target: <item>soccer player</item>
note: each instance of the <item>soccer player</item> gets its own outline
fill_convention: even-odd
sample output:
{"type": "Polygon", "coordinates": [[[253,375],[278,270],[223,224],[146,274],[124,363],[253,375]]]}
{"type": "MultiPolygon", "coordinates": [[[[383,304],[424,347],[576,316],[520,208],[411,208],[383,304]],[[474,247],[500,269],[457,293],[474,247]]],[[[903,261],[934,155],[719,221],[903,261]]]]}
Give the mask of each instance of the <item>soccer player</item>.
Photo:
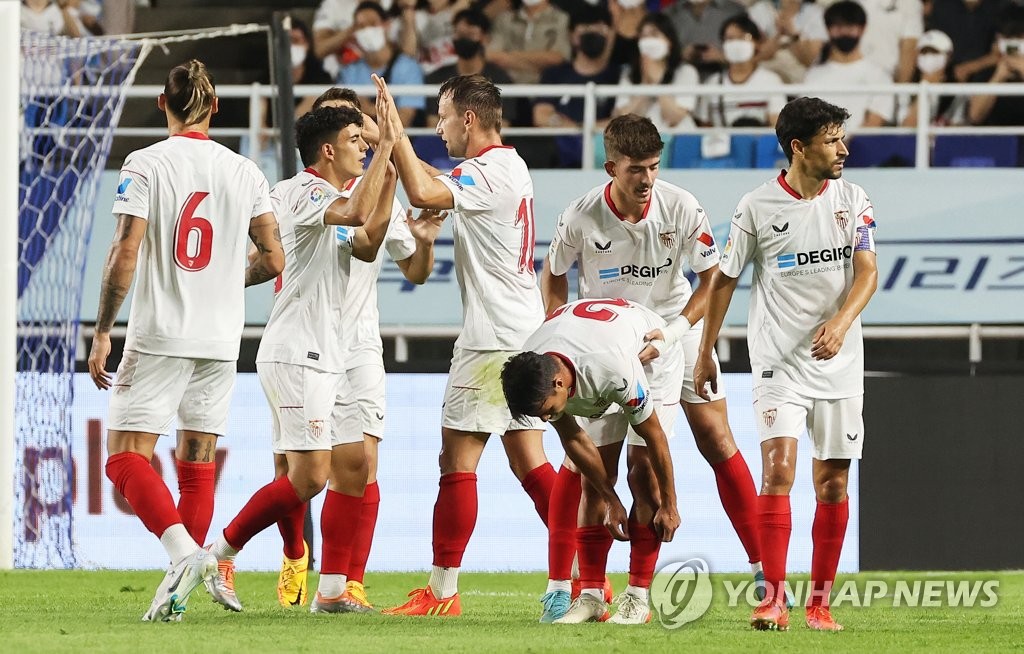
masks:
{"type": "MultiPolygon", "coordinates": [[[[657,128],[645,117],[628,114],[613,119],[605,129],[606,172],[612,178],[576,200],[561,214],[540,281],[548,312],[568,301],[567,273],[574,263],[579,264],[579,297],[621,297],[652,309],[668,322],[665,332],[671,342],[681,342],[680,359],[669,369],[672,380],[664,389],[680,395],[659,410],[662,427],[671,436],[680,399],[700,452],[713,468],[723,506],[743,544],[756,577],[761,573],[759,542],[756,526],[756,491],[753,479],[729,428],[724,389],[705,400],[692,391],[693,364],[699,346],[708,290],[719,256],[706,213],[692,193],[658,178],[662,143],[657,128]],[[692,269],[701,281],[694,292],[685,273],[692,269]]],[[[570,573],[575,541],[580,477],[569,462],[558,472],[550,519],[550,579],[542,622],[558,619],[569,609],[570,573]]],[[[630,583],[620,598],[615,622],[647,621],[649,614],[647,598],[651,577],[632,572],[634,564],[644,569],[643,554],[655,538],[650,525],[650,513],[635,507],[630,526],[632,548],[630,583]]],[[[578,533],[580,567],[594,568],[593,556],[605,561],[612,541],[606,532],[593,526],[600,513],[586,508],[578,533]]],[[[630,486],[646,484],[651,470],[643,440],[630,432],[627,458],[630,486]]],[[[613,431],[628,426],[601,418],[583,426],[617,461],[624,434],[613,431]]],[[[585,492],[585,507],[594,498],[585,492]]]]}
{"type": "MultiPolygon", "coordinates": [[[[355,602],[372,609],[362,583],[376,525],[380,496],[376,478],[379,442],[384,436],[385,376],[380,335],[376,284],[383,262],[383,251],[377,247],[377,256],[363,262],[366,253],[353,249],[346,298],[346,322],[351,337],[347,345],[346,374],[362,425],[368,471],[368,477],[350,562],[346,572],[346,595],[355,602]]],[[[416,221],[395,198],[383,245],[409,282],[423,284],[433,269],[433,245],[445,216],[443,212],[423,211],[416,221]]],[[[284,541],[284,556],[277,589],[279,603],[284,606],[305,604],[309,552],[303,536],[306,508],[304,504],[277,522],[284,541]]],[[[347,107],[359,110],[359,98],[352,89],[331,87],[315,100],[313,110],[323,107],[347,107]]],[[[362,137],[372,147],[377,147],[380,132],[374,121],[364,113],[362,137]]],[[[285,453],[274,454],[276,477],[287,475],[288,468],[285,453]]],[[[350,181],[336,202],[340,204],[350,197],[361,177],[350,181]]],[[[347,233],[339,242],[340,247],[350,247],[354,236],[347,233]]],[[[324,547],[331,547],[329,529],[324,529],[324,547]]],[[[332,524],[328,528],[334,530],[345,525],[332,524]]]]}
{"type": "MultiPolygon", "coordinates": [[[[305,170],[275,186],[271,194],[281,220],[287,264],[257,355],[257,370],[274,417],[273,448],[287,458],[287,474],[258,490],[210,548],[221,568],[217,579],[226,608],[242,610],[233,587],[233,559],[251,538],[264,529],[291,514],[323,489],[329,478],[330,484],[320,520],[325,537],[319,590],[310,610],[317,612],[369,611],[344,595],[347,570],[361,510],[367,474],[363,434],[345,372],[349,326],[345,315],[350,260],[353,253],[373,260],[389,224],[397,178],[387,160],[402,127],[384,119],[376,156],[348,200],[341,197],[343,188],[362,174],[367,145],[362,138],[362,114],[355,109],[324,107],[301,117],[296,124],[297,141],[305,170]]],[[[378,108],[387,110],[387,99],[379,98],[378,108]]]]}
{"type": "MultiPolygon", "coordinates": [[[[431,171],[417,159],[408,139],[401,139],[393,150],[398,174],[412,206],[452,211],[455,246],[455,265],[463,302],[463,329],[456,342],[442,412],[441,480],[433,518],[433,565],[428,587],[411,591],[409,602],[384,612],[405,615],[462,615],[457,583],[460,563],[476,523],[477,512],[477,465],[490,434],[500,434],[511,466],[546,525],[550,492],[556,475],[543,451],[541,421],[533,419],[513,420],[501,394],[499,370],[543,320],[543,308],[534,270],[533,184],[527,166],[513,147],[501,145],[501,92],[492,82],[478,75],[452,77],[440,86],[438,131],[451,156],[467,159],[448,174],[431,171]]],[[[374,76],[380,92],[390,95],[384,80],[374,76]]]]}
{"type": "Polygon", "coordinates": [[[811,629],[837,631],[843,628],[832,619],[828,605],[848,521],[847,481],[851,459],[860,459],[864,440],[863,409],[863,345],[860,315],[877,286],[874,209],[862,188],[841,178],[847,150],[843,142],[848,111],[815,98],[802,97],[785,105],[775,126],[778,139],[791,164],[789,170],[745,195],[739,202],[719,269],[712,280],[704,334],[694,373],[695,392],[705,397],[717,391],[718,371],[711,354],[738,279],[746,263],[753,261],[754,273],[748,323],[748,341],[754,384],[754,407],[761,444],[763,475],[758,507],[767,595],[754,612],[750,623],[757,629],[788,629],[789,616],[782,595],[792,522],[789,494],[794,480],[798,438],[806,429],[810,435],[817,506],[812,529],[813,549],[811,575],[812,591],[806,611],[806,623],[811,629]]]}
{"type": "Polygon", "coordinates": [[[219,108],[213,81],[202,62],[193,60],[171,69],[157,105],[167,118],[169,138],[126,157],[113,207],[118,222],[103,275],[95,334],[89,359],[90,374],[98,389],[111,389],[106,474],[146,526],[163,544],[172,563],[142,620],[179,620],[191,590],[216,574],[216,559],[201,548],[213,511],[213,469],[217,437],[225,434],[244,317],[244,287],[269,281],[283,270],[284,255],[265,177],[251,161],[208,139],[210,120],[219,108]],[[181,498],[177,508],[162,478],[149,464],[160,434],[167,434],[177,413],[178,441],[176,450],[181,498]],[[114,381],[104,369],[111,349],[110,331],[139,266],[139,276],[132,302],[124,353],[114,381]],[[252,240],[257,252],[246,267],[246,241],[252,240]]]}
{"type": "MultiPolygon", "coordinates": [[[[671,345],[665,340],[667,323],[650,309],[622,299],[582,299],[556,309],[524,345],[524,352],[510,359],[501,372],[503,390],[513,416],[535,416],[553,424],[561,439],[569,460],[583,473],[601,503],[592,502],[588,508],[596,530],[631,540],[631,585],[638,574],[652,579],[661,541],[670,542],[679,524],[671,458],[659,415],[664,405],[674,408],[678,397],[679,344],[671,345]],[[628,520],[628,531],[621,528],[626,516],[613,488],[627,424],[632,425],[637,436],[646,444],[652,475],[639,483],[630,477],[634,502],[633,517],[628,520]],[[637,540],[632,530],[649,523],[652,537],[637,540]],[[582,426],[573,416],[591,419],[582,426]]],[[[607,551],[601,556],[579,558],[583,591],[562,616],[547,621],[563,624],[610,620],[603,594],[607,551]]],[[[646,599],[634,606],[628,594],[611,620],[623,624],[641,624],[651,619],[646,599]]]]}

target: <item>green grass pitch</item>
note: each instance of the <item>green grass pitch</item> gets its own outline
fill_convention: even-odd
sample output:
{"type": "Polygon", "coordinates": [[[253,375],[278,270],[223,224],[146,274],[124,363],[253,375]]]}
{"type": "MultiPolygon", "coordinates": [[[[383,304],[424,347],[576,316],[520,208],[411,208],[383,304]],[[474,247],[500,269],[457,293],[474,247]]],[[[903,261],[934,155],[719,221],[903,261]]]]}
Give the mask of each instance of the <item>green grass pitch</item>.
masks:
{"type": "MultiPolygon", "coordinates": [[[[723,581],[745,580],[741,575],[714,575],[715,600],[709,612],[700,620],[670,632],[655,622],[634,628],[602,624],[563,626],[537,624],[545,582],[544,574],[464,574],[461,578],[463,617],[450,619],[388,617],[379,615],[310,615],[307,607],[283,609],[275,601],[276,574],[239,572],[235,584],[246,611],[232,614],[213,604],[202,589],[197,590],[181,623],[152,624],[139,622],[162,575],[157,571],[18,571],[0,573],[0,650],[14,654],[34,652],[200,652],[207,653],[254,652],[282,653],[379,652],[553,652],[573,650],[595,652],[739,651],[836,652],[929,651],[1005,651],[1024,648],[1024,572],[972,573],[861,573],[857,581],[882,580],[893,586],[897,580],[999,580],[998,603],[991,608],[893,607],[891,597],[875,600],[869,608],[848,606],[833,610],[847,630],[837,635],[807,631],[801,610],[793,610],[791,631],[784,633],[754,632],[748,627],[749,607],[727,607],[723,581]]],[[[377,607],[399,604],[408,590],[426,582],[422,574],[368,574],[367,592],[377,607]]],[[[625,575],[611,575],[617,590],[625,585],[625,575]]],[[[315,589],[316,575],[310,575],[310,587],[315,589]]]]}

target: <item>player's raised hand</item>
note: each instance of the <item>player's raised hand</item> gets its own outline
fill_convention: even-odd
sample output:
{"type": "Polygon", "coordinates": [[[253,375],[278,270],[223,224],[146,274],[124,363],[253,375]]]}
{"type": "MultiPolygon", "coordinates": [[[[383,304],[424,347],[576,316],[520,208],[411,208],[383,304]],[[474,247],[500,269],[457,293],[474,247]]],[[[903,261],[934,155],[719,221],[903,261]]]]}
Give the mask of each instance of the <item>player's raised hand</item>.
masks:
{"type": "Polygon", "coordinates": [[[833,318],[822,325],[816,332],[813,340],[811,353],[813,358],[819,360],[827,360],[833,358],[841,349],[849,326],[841,319],[833,318]]]}
{"type": "Polygon", "coordinates": [[[699,354],[695,362],[693,374],[694,382],[694,389],[698,396],[706,401],[710,401],[710,394],[717,394],[718,392],[718,370],[711,356],[702,349],[699,354]],[[710,386],[710,393],[708,389],[710,386]]]}
{"type": "Polygon", "coordinates": [[[607,505],[604,522],[605,526],[612,535],[614,539],[621,541],[629,541],[628,524],[628,515],[623,505],[616,495],[613,500],[609,501],[607,505]]]}
{"type": "Polygon", "coordinates": [[[669,507],[663,506],[659,508],[654,517],[653,524],[655,531],[663,542],[671,542],[677,529],[680,525],[681,521],[679,514],[675,507],[669,507]]]}
{"type": "MultiPolygon", "coordinates": [[[[386,100],[387,115],[389,116],[400,135],[404,126],[398,113],[397,106],[385,80],[376,74],[372,74],[371,77],[377,88],[378,103],[382,97],[386,100]]],[[[378,106],[377,120],[379,124],[383,121],[383,115],[378,106]]]]}
{"type": "Polygon", "coordinates": [[[379,134],[379,145],[394,145],[402,135],[402,123],[396,112],[391,112],[393,100],[389,93],[381,93],[378,89],[378,94],[376,100],[376,106],[379,134]]]}
{"type": "Polygon", "coordinates": [[[364,113],[363,117],[362,138],[372,147],[378,146],[380,139],[380,129],[375,120],[368,115],[364,113]]]}
{"type": "Polygon", "coordinates": [[[110,388],[112,383],[112,378],[109,372],[104,369],[111,350],[111,346],[109,333],[97,333],[94,334],[91,350],[88,360],[89,372],[92,379],[97,388],[101,390],[106,390],[110,388]]]}
{"type": "Polygon", "coordinates": [[[412,210],[409,208],[407,216],[407,223],[412,234],[418,242],[432,244],[436,239],[447,216],[448,212],[444,210],[439,210],[425,209],[421,210],[417,219],[413,219],[412,210]]]}
{"type": "Polygon", "coordinates": [[[660,329],[656,329],[647,333],[644,338],[645,346],[638,355],[642,364],[646,364],[660,356],[660,348],[664,348],[664,335],[660,329]]]}

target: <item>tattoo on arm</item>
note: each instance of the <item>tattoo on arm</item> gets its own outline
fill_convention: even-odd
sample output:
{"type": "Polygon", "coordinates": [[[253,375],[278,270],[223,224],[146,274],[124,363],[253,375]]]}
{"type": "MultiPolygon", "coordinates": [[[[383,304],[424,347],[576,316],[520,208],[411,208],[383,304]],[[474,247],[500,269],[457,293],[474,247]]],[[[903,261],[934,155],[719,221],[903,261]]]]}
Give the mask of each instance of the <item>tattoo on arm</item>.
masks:
{"type": "Polygon", "coordinates": [[[100,332],[109,332],[128,293],[134,274],[135,258],[131,257],[130,265],[122,258],[123,254],[120,250],[130,235],[133,217],[121,216],[118,220],[113,241],[104,268],[96,326],[96,330],[100,332]]]}

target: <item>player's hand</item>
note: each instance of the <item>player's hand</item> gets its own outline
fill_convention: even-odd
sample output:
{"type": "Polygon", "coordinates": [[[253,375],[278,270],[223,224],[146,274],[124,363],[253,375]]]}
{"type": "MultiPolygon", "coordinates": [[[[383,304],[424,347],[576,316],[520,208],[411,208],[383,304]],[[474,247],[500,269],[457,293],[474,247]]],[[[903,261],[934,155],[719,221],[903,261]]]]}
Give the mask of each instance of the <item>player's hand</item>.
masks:
{"type": "Polygon", "coordinates": [[[616,494],[613,499],[607,502],[607,506],[604,521],[605,526],[612,535],[614,539],[621,541],[629,541],[628,526],[628,515],[624,507],[616,494]]]}
{"type": "Polygon", "coordinates": [[[639,354],[640,362],[644,365],[660,356],[660,351],[659,346],[663,347],[664,343],[664,335],[660,329],[656,329],[647,333],[644,337],[645,346],[639,354]]]}
{"type": "Polygon", "coordinates": [[[654,517],[653,524],[655,531],[663,542],[671,542],[674,536],[674,534],[681,524],[681,520],[678,512],[674,506],[663,506],[659,508],[654,517]]]}
{"type": "Polygon", "coordinates": [[[380,138],[380,129],[375,120],[367,114],[363,113],[363,118],[362,137],[371,147],[375,147],[379,144],[380,138]]]}
{"type": "Polygon", "coordinates": [[[409,208],[406,221],[413,236],[420,243],[432,244],[436,239],[447,216],[448,212],[444,210],[439,210],[425,209],[421,210],[417,219],[413,219],[412,210],[409,208]]]}
{"type": "Polygon", "coordinates": [[[379,134],[379,144],[392,146],[397,142],[400,137],[402,126],[400,119],[396,121],[397,113],[393,116],[391,110],[393,99],[389,93],[381,93],[378,88],[378,94],[376,100],[376,113],[378,122],[379,134]]]}
{"type": "Polygon", "coordinates": [[[97,388],[101,390],[106,390],[110,388],[112,384],[112,376],[104,369],[111,350],[111,346],[109,333],[100,333],[98,332],[94,334],[91,350],[88,360],[89,372],[92,379],[97,388]]]}
{"type": "Polygon", "coordinates": [[[819,360],[827,360],[832,358],[841,350],[849,325],[837,318],[833,318],[822,325],[817,331],[812,342],[812,348],[811,353],[813,358],[819,360]]]}
{"type": "Polygon", "coordinates": [[[382,99],[385,101],[384,106],[386,113],[382,113],[380,105],[377,108],[377,119],[383,134],[384,127],[383,123],[385,114],[388,117],[393,128],[395,130],[396,142],[404,135],[402,122],[394,99],[385,80],[374,73],[371,76],[377,88],[378,94],[378,104],[382,99]]]}
{"type": "Polygon", "coordinates": [[[697,395],[706,401],[710,401],[710,394],[718,394],[718,371],[711,356],[705,354],[702,349],[695,362],[693,373],[694,383],[694,389],[697,395]]]}

